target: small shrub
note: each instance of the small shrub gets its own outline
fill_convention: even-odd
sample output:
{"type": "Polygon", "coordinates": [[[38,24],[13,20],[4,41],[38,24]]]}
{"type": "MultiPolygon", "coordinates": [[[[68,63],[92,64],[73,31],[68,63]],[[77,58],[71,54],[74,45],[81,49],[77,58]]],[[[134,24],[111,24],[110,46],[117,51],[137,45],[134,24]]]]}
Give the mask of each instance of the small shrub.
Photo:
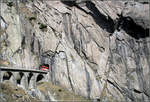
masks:
{"type": "Polygon", "coordinates": [[[57,91],[62,92],[62,90],[60,89],[57,91]]]}
{"type": "Polygon", "coordinates": [[[105,53],[105,48],[103,47],[99,47],[99,51],[103,53],[104,51],[105,53]]]}
{"type": "Polygon", "coordinates": [[[97,102],[101,102],[100,101],[99,97],[97,100],[96,98],[97,102]]]}
{"type": "Polygon", "coordinates": [[[41,29],[42,30],[47,28],[47,25],[43,24],[40,24],[39,29],[41,29]]]}
{"type": "Polygon", "coordinates": [[[9,2],[8,1],[7,6],[12,7],[13,6],[13,2],[9,2]]]}
{"type": "Polygon", "coordinates": [[[32,20],[36,20],[36,17],[29,17],[29,20],[32,21],[32,20]]]}
{"type": "Polygon", "coordinates": [[[101,80],[103,78],[99,75],[97,75],[96,78],[96,80],[101,80]]]}

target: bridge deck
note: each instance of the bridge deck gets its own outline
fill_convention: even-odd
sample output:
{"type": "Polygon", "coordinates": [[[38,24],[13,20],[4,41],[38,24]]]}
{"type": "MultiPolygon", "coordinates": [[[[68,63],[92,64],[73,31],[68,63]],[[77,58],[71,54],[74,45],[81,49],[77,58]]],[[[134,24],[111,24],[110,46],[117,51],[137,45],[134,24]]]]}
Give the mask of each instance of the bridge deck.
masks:
{"type": "Polygon", "coordinates": [[[38,73],[47,74],[47,71],[37,70],[32,69],[18,68],[14,68],[10,67],[12,68],[8,67],[0,67],[0,71],[8,71],[21,72],[31,72],[38,73]]]}

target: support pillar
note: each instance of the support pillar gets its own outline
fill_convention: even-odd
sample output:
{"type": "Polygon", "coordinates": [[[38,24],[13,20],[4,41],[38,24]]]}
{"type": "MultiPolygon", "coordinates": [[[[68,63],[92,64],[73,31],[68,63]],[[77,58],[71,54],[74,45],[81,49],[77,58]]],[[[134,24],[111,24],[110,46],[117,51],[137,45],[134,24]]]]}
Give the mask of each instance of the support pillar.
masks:
{"type": "Polygon", "coordinates": [[[28,89],[36,89],[36,81],[37,73],[33,73],[33,75],[30,80],[29,82],[29,86],[28,89]]]}
{"type": "Polygon", "coordinates": [[[18,86],[17,85],[17,81],[19,77],[18,74],[20,73],[16,72],[12,72],[13,75],[11,76],[10,81],[12,81],[14,85],[18,86]],[[13,77],[14,77],[14,78],[13,79],[13,77]]]}
{"type": "Polygon", "coordinates": [[[24,72],[24,74],[22,78],[20,83],[21,85],[21,87],[22,85],[24,89],[28,89],[28,75],[29,73],[28,72],[24,72]]]}
{"type": "Polygon", "coordinates": [[[6,71],[0,71],[0,82],[3,82],[3,78],[4,74],[6,71]]]}

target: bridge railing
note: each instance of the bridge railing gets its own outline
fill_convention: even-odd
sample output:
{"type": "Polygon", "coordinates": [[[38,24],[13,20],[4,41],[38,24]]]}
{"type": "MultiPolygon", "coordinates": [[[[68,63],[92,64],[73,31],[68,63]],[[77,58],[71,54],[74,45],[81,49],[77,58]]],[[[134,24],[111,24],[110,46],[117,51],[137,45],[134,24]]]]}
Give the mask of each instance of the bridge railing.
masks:
{"type": "Polygon", "coordinates": [[[4,67],[0,66],[0,71],[15,71],[19,72],[17,71],[26,72],[31,72],[38,73],[47,74],[47,71],[38,70],[34,69],[31,69],[23,67],[4,67]]]}

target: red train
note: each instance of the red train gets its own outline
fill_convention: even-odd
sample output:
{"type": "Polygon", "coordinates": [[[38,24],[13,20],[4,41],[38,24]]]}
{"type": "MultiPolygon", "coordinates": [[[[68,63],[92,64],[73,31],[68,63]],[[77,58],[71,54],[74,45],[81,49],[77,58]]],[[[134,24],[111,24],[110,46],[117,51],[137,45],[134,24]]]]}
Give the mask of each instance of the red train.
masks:
{"type": "Polygon", "coordinates": [[[49,69],[49,65],[41,65],[40,68],[40,70],[44,71],[48,71],[49,69]]]}

